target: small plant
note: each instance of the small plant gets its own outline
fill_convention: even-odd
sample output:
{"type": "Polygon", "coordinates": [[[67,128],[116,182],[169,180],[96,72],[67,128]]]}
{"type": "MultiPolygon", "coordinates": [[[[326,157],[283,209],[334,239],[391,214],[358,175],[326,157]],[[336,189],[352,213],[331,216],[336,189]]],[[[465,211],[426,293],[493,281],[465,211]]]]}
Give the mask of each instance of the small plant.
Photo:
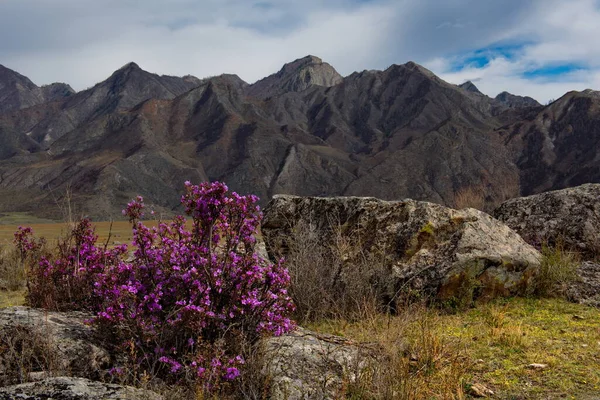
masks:
{"type": "Polygon", "coordinates": [[[474,208],[480,210],[485,210],[487,205],[486,200],[485,189],[481,186],[468,186],[462,188],[455,193],[454,198],[453,205],[455,209],[474,208]]]}
{"type": "Polygon", "coordinates": [[[579,256],[575,253],[571,251],[565,250],[563,245],[559,243],[552,247],[543,244],[541,250],[542,256],[539,273],[536,279],[534,294],[545,297],[559,295],[563,293],[569,283],[577,279],[577,268],[579,264],[579,256]]]}
{"type": "Polygon", "coordinates": [[[445,294],[443,300],[438,300],[439,305],[445,312],[452,313],[456,313],[460,311],[464,311],[474,306],[475,302],[481,291],[482,285],[481,281],[478,279],[473,269],[466,269],[455,276],[443,291],[449,291],[452,295],[445,294]]]}
{"type": "Polygon", "coordinates": [[[0,363],[0,386],[5,386],[15,384],[28,382],[32,380],[31,375],[35,373],[43,373],[49,375],[54,371],[58,369],[59,357],[55,349],[55,344],[51,343],[43,331],[29,327],[20,325],[16,325],[0,330],[0,363]]]}
{"type": "Polygon", "coordinates": [[[26,281],[25,270],[18,253],[14,248],[7,247],[0,249],[0,281],[5,285],[1,289],[12,291],[16,291],[25,287],[26,281]]]}
{"type": "MultiPolygon", "coordinates": [[[[216,392],[238,377],[245,363],[244,349],[252,347],[262,335],[280,335],[294,328],[294,324],[287,316],[294,308],[287,291],[290,279],[282,261],[274,264],[260,257],[255,251],[255,236],[261,217],[256,195],[242,196],[228,190],[226,185],[218,182],[196,185],[186,182],[182,203],[191,219],[191,229],[186,228],[186,220],[182,215],[151,229],[141,222],[145,206],[141,197],[129,203],[123,212],[133,225],[133,253],[129,258],[126,244],[109,249],[96,245],[97,237],[89,220],[81,220],[53,255],[31,255],[39,246],[29,228],[21,228],[16,235],[16,244],[22,258],[29,267],[30,282],[28,300],[33,305],[64,310],[69,309],[88,310],[97,313],[94,322],[104,334],[114,336],[132,363],[130,370],[138,382],[149,375],[171,383],[186,382],[199,387],[201,391],[216,392]]],[[[122,374],[124,369],[115,368],[114,375],[122,374]]]]}
{"type": "Polygon", "coordinates": [[[373,255],[362,251],[361,239],[364,235],[359,231],[355,231],[352,239],[342,233],[343,228],[335,217],[330,216],[329,233],[333,238],[331,245],[325,246],[314,224],[300,222],[295,226],[289,241],[289,249],[286,258],[291,278],[290,293],[297,308],[295,314],[297,320],[303,322],[330,318],[359,319],[377,312],[383,305],[383,293],[387,288],[382,287],[388,282],[380,283],[385,265],[382,255],[373,255]]]}

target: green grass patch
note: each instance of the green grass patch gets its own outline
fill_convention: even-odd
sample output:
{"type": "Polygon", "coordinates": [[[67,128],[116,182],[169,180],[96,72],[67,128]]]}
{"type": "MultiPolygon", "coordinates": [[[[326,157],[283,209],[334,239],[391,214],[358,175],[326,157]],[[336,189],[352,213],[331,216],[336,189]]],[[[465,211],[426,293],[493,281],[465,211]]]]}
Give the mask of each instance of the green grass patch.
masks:
{"type": "MultiPolygon", "coordinates": [[[[517,298],[488,304],[450,316],[433,310],[420,309],[417,313],[427,313],[426,317],[418,316],[413,309],[410,316],[402,315],[397,317],[375,316],[368,320],[350,323],[345,321],[323,321],[309,326],[317,331],[341,335],[362,342],[378,342],[384,349],[393,343],[411,349],[418,343],[418,338],[423,336],[422,321],[424,317],[430,322],[428,335],[447,348],[452,346],[466,356],[463,366],[467,365],[462,378],[463,383],[480,383],[495,391],[495,398],[506,399],[541,399],[552,398],[585,399],[600,391],[600,314],[597,309],[564,301],[560,299],[529,299],[517,298]],[[533,363],[547,364],[547,368],[540,370],[531,369],[526,366],[533,363]]],[[[443,388],[440,375],[432,374],[422,383],[431,387],[443,388]]],[[[438,398],[458,398],[455,394],[436,391],[438,398]]]]}

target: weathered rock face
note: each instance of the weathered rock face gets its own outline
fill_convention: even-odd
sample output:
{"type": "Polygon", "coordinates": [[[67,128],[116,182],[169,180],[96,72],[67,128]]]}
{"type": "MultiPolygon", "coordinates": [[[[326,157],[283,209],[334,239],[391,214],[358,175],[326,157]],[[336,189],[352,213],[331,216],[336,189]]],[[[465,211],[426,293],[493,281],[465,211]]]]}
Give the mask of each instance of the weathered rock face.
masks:
{"type": "Polygon", "coordinates": [[[289,92],[300,92],[313,85],[328,87],[333,86],[341,82],[343,78],[331,65],[323,62],[320,58],[313,56],[307,56],[284,65],[282,69],[277,73],[269,76],[247,87],[247,94],[260,98],[265,98],[289,92]]]}
{"type": "Polygon", "coordinates": [[[584,261],[579,267],[577,271],[578,279],[570,283],[565,292],[566,297],[571,301],[596,307],[600,307],[600,264],[594,262],[584,261]]]}
{"type": "Polygon", "coordinates": [[[528,242],[532,244],[539,244],[546,242],[552,245],[560,242],[568,248],[582,252],[586,256],[591,256],[600,250],[600,184],[586,184],[577,187],[543,193],[527,197],[511,199],[504,203],[493,212],[494,217],[503,222],[517,232],[528,242]]]}
{"type": "Polygon", "coordinates": [[[542,105],[531,97],[514,95],[505,91],[496,96],[495,100],[510,108],[538,107],[542,105]]]}
{"type": "Polygon", "coordinates": [[[295,332],[279,337],[268,338],[265,342],[265,352],[267,363],[265,367],[265,373],[269,375],[271,384],[271,400],[332,399],[338,398],[344,382],[354,381],[359,373],[373,361],[372,350],[354,343],[344,338],[330,335],[317,334],[299,327],[295,332]]]}
{"type": "Polygon", "coordinates": [[[0,399],[10,400],[14,399],[33,400],[119,400],[123,399],[134,400],[158,400],[164,397],[152,392],[131,387],[96,382],[81,378],[63,377],[55,377],[36,382],[17,385],[0,388],[0,399]]]}
{"type": "MultiPolygon", "coordinates": [[[[98,377],[109,364],[111,357],[107,350],[102,347],[96,337],[92,328],[83,322],[91,318],[88,314],[77,312],[53,312],[25,307],[11,307],[0,310],[0,340],[5,346],[5,351],[0,352],[0,381],[6,382],[10,380],[11,369],[15,357],[23,357],[24,348],[29,348],[35,345],[39,347],[39,351],[30,353],[32,357],[41,362],[32,362],[33,374],[47,372],[42,370],[49,364],[52,375],[66,375],[93,378],[98,377]]],[[[30,377],[21,377],[21,379],[33,379],[30,377]]]]}
{"type": "Polygon", "coordinates": [[[273,257],[286,254],[289,250],[296,226],[301,223],[312,224],[319,236],[318,242],[325,246],[333,246],[340,237],[352,244],[340,256],[345,263],[356,263],[361,256],[372,255],[384,264],[383,272],[387,276],[373,277],[373,282],[385,282],[385,297],[393,298],[404,289],[416,290],[423,295],[437,295],[441,300],[456,297],[467,280],[473,281],[479,288],[479,295],[490,296],[516,294],[526,290],[539,266],[539,252],[508,227],[486,214],[474,209],[455,210],[431,203],[410,200],[394,202],[370,198],[346,197],[330,198],[275,196],[266,209],[262,227],[262,232],[269,254],[273,257]]]}

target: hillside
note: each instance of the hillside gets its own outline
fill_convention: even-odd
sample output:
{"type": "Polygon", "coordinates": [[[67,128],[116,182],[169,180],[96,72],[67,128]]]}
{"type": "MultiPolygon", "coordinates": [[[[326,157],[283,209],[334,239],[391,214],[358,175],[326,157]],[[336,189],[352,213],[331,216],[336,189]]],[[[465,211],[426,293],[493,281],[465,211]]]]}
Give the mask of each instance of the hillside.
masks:
{"type": "Polygon", "coordinates": [[[495,204],[512,197],[589,182],[598,182],[600,176],[594,144],[600,101],[595,92],[571,92],[545,108],[532,99],[501,92],[495,99],[482,94],[471,81],[459,86],[447,83],[413,61],[381,71],[362,71],[342,78],[331,65],[312,55],[285,64],[280,71],[250,85],[233,74],[207,78],[159,76],[145,71],[131,62],[92,88],[75,94],[67,85],[58,84],[40,88],[22,75],[3,67],[0,84],[0,212],[26,212],[50,218],[60,217],[58,205],[68,190],[78,212],[105,219],[118,216],[123,205],[132,195],[141,194],[160,211],[169,213],[178,206],[174,200],[184,181],[223,180],[237,191],[257,193],[265,202],[275,194],[320,195],[369,195],[386,199],[415,198],[454,206],[457,193],[474,187],[488,204],[495,204]]]}

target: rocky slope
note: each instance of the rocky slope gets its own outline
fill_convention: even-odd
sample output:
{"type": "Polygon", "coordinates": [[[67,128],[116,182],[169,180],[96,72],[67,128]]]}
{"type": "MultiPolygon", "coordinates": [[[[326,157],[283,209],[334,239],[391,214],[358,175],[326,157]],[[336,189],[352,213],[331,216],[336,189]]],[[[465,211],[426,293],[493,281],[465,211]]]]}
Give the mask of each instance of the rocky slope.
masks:
{"type": "Polygon", "coordinates": [[[328,87],[333,86],[341,82],[343,78],[331,65],[323,62],[320,58],[313,56],[307,56],[284,65],[280,71],[263,79],[247,87],[246,91],[249,96],[261,98],[266,98],[290,92],[300,92],[314,85],[328,87]]]}
{"type": "Polygon", "coordinates": [[[600,182],[600,159],[598,155],[600,140],[600,99],[599,92],[588,90],[583,92],[570,92],[548,106],[541,109],[526,120],[516,122],[498,131],[511,155],[514,163],[519,169],[522,195],[527,195],[589,183],[600,182]]]}
{"type": "Polygon", "coordinates": [[[475,186],[488,203],[497,203],[522,193],[528,194],[600,179],[595,154],[594,131],[599,113],[598,98],[591,92],[571,93],[546,108],[509,94],[493,99],[480,93],[473,84],[457,86],[448,84],[423,67],[411,62],[381,71],[365,71],[342,78],[331,66],[313,55],[286,64],[279,72],[251,85],[232,74],[200,80],[190,76],[180,78],[150,74],[132,62],[117,71],[106,80],[85,91],[73,94],[60,84],[38,89],[26,78],[5,68],[0,76],[0,82],[19,82],[0,86],[0,106],[6,109],[0,116],[0,211],[26,211],[60,218],[57,207],[68,188],[79,212],[101,218],[115,217],[130,196],[140,193],[159,210],[170,212],[178,205],[178,193],[184,180],[224,180],[236,191],[257,193],[265,202],[276,193],[304,195],[368,195],[390,200],[408,197],[453,205],[456,192],[475,186]]]}
{"type": "Polygon", "coordinates": [[[62,83],[54,83],[50,85],[39,87],[26,77],[1,65],[0,66],[0,114],[10,111],[19,110],[43,103],[62,99],[76,93],[69,85],[62,83]]]}

